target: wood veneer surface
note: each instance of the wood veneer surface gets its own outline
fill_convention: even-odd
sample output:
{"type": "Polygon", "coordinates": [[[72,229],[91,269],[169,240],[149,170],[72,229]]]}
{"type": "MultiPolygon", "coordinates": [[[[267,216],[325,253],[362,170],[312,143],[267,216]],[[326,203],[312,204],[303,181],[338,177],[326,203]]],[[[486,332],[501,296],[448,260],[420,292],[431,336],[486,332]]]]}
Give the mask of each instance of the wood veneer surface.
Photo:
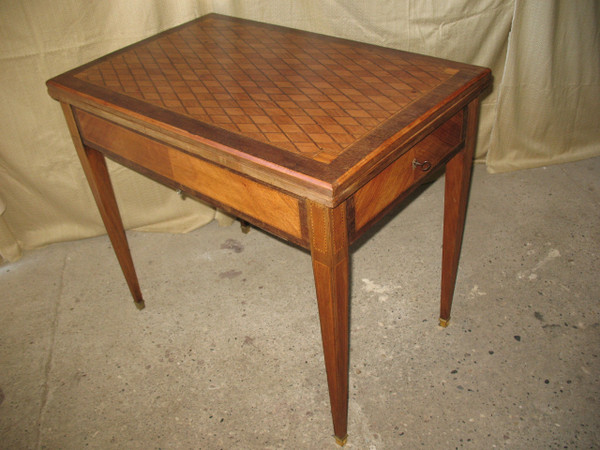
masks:
{"type": "Polygon", "coordinates": [[[367,172],[417,134],[421,123],[432,124],[429,119],[467,96],[490,77],[487,69],[444,60],[261,23],[210,14],[128,47],[55,78],[48,83],[51,95],[57,98],[75,93],[84,102],[114,107],[211,141],[252,157],[252,164],[265,164],[277,171],[282,170],[328,183],[333,191],[361,182],[357,173],[367,172]]]}

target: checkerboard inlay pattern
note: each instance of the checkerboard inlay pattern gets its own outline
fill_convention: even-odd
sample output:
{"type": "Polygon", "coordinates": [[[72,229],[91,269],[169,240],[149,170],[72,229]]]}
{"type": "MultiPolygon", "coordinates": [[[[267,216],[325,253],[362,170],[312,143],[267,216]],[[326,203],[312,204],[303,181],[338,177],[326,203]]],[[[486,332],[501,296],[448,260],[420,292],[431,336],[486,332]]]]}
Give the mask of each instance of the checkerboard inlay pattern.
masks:
{"type": "Polygon", "coordinates": [[[342,153],[345,148],[414,101],[441,84],[456,72],[446,68],[441,61],[428,61],[419,66],[404,59],[401,53],[368,46],[358,46],[334,39],[324,41],[305,33],[266,32],[262,25],[251,26],[217,18],[209,18],[161,35],[143,46],[138,46],[104,59],[76,74],[79,79],[225,129],[325,163],[330,162],[342,153]]]}

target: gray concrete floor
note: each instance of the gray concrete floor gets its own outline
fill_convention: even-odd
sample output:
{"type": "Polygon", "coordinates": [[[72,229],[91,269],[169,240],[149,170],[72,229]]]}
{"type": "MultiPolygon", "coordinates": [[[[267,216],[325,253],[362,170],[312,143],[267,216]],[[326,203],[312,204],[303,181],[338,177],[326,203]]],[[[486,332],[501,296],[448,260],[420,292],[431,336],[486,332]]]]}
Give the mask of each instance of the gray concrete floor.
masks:
{"type": "MultiPolygon", "coordinates": [[[[141,313],[134,307],[106,236],[56,245],[27,253],[21,261],[0,267],[0,448],[66,448],[336,449],[332,431],[309,253],[257,231],[242,235],[238,226],[220,227],[215,222],[187,235],[129,233],[130,243],[147,306],[141,313]]],[[[570,164],[490,176],[481,165],[476,167],[451,324],[446,330],[437,325],[440,268],[443,177],[437,180],[352,249],[352,293],[349,438],[347,449],[446,448],[600,448],[600,158],[570,164]]]]}

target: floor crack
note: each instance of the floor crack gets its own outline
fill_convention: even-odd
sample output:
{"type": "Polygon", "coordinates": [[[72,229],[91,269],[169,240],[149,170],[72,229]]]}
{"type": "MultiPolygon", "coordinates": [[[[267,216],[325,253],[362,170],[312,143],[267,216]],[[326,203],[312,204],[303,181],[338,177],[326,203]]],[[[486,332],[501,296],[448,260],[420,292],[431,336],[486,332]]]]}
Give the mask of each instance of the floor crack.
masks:
{"type": "Polygon", "coordinates": [[[36,448],[41,449],[42,433],[42,428],[43,420],[47,407],[50,389],[49,378],[53,363],[54,353],[58,323],[59,310],[63,293],[64,281],[67,264],[69,257],[65,255],[61,270],[58,291],[52,312],[51,327],[50,344],[43,370],[43,383],[42,387],[40,408],[36,424],[36,448]]]}

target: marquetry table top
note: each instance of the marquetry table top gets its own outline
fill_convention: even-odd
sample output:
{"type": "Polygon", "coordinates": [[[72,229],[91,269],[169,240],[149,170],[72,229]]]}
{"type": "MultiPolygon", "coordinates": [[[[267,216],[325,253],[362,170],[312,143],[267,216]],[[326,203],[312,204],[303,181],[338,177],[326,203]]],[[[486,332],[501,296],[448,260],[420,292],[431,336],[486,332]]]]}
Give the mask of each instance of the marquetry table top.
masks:
{"type": "Polygon", "coordinates": [[[121,50],[51,80],[48,86],[78,91],[90,100],[156,120],[248,155],[254,164],[265,163],[275,170],[291,171],[316,180],[339,185],[350,180],[359,167],[369,170],[393,150],[419,133],[419,123],[431,123],[431,117],[442,113],[445,106],[486,82],[486,69],[444,60],[281,27],[210,14],[121,50]]]}

